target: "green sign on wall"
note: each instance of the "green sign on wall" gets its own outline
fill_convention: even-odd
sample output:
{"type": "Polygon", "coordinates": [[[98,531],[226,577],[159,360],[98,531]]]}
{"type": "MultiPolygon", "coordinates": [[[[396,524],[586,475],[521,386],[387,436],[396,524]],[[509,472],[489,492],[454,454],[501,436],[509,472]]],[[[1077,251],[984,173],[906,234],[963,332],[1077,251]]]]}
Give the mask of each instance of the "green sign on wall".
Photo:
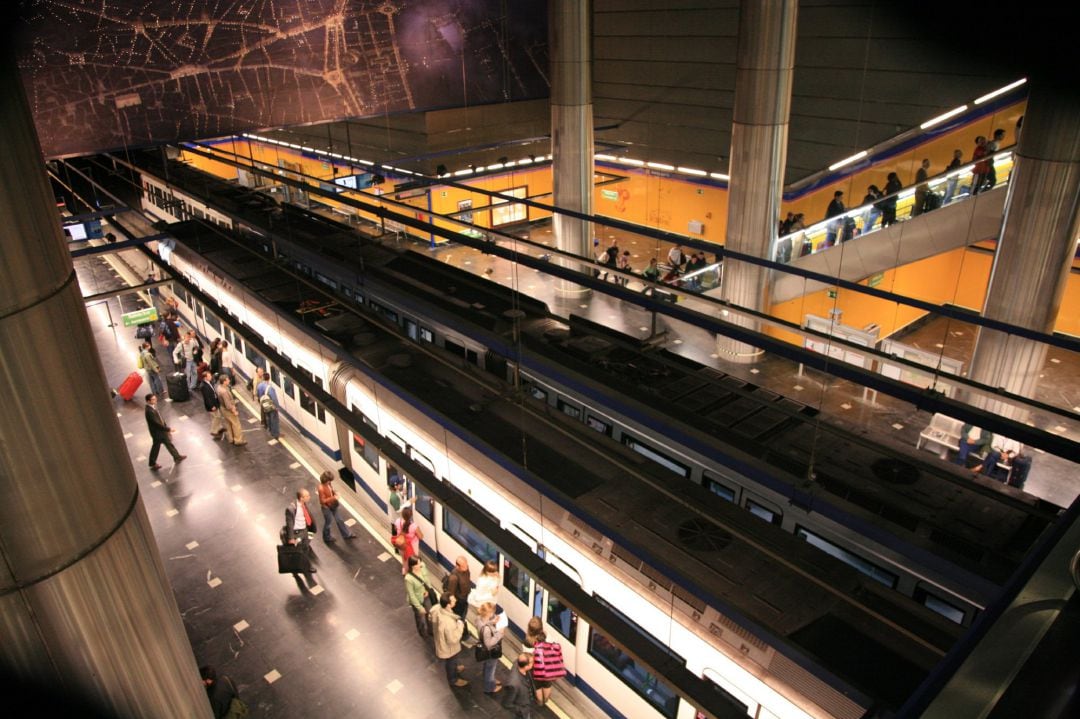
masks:
{"type": "Polygon", "coordinates": [[[828,289],[827,292],[827,297],[830,299],[836,299],[837,295],[837,290],[835,289],[828,289]]]}
{"type": "Polygon", "coordinates": [[[616,201],[618,198],[618,192],[613,190],[601,189],[601,197],[607,200],[616,201]]]}
{"type": "Polygon", "coordinates": [[[125,327],[130,327],[158,320],[158,313],[156,308],[151,307],[145,309],[123,314],[122,317],[122,322],[125,327]]]}
{"type": "Polygon", "coordinates": [[[883,281],[884,277],[884,273],[878,273],[878,274],[871,276],[868,281],[868,287],[875,287],[879,285],[883,281]]]}

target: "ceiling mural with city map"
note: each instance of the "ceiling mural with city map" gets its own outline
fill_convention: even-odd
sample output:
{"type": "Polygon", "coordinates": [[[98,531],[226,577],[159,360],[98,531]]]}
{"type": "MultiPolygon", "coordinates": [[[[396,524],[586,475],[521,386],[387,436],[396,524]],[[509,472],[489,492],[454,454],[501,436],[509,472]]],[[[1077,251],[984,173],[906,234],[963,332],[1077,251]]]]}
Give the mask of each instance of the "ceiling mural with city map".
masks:
{"type": "Polygon", "coordinates": [[[52,157],[178,140],[220,136],[243,131],[348,118],[540,98],[548,96],[547,1],[543,0],[388,0],[381,2],[334,0],[185,0],[167,3],[150,0],[23,0],[14,38],[19,64],[44,153],[52,157]]]}

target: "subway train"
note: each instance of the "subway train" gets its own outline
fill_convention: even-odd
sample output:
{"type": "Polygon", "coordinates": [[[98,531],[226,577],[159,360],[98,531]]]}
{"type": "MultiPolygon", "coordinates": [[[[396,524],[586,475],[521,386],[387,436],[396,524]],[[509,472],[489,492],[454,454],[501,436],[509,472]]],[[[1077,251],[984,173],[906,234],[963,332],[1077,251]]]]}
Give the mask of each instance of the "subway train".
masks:
{"type": "MultiPolygon", "coordinates": [[[[895,709],[958,638],[963,628],[811,546],[806,528],[803,541],[697,485],[672,488],[664,468],[620,442],[596,447],[595,430],[525,392],[508,393],[488,374],[431,343],[411,342],[386,321],[385,309],[364,315],[346,309],[329,295],[200,224],[189,221],[168,228],[178,240],[158,243],[159,255],[183,281],[161,291],[176,297],[183,319],[207,339],[223,338],[232,344],[234,369],[244,378],[262,365],[279,391],[283,416],[329,457],[351,467],[354,479],[348,498],[384,516],[388,476],[401,473],[345,423],[339,421],[296,381],[300,376],[323,388],[440,481],[451,484],[548,563],[669,652],[672,660],[714,683],[737,713],[783,717],[830,716],[857,717],[895,709]],[[260,342],[287,361],[269,363],[260,342]]],[[[562,643],[570,681],[612,716],[694,717],[696,710],[597,628],[592,627],[484,536],[408,478],[424,540],[423,551],[447,568],[457,556],[467,556],[474,574],[487,559],[500,563],[503,587],[500,601],[518,634],[532,615],[542,616],[548,634],[562,643]]]]}
{"type": "Polygon", "coordinates": [[[410,341],[444,348],[470,366],[520,388],[552,410],[595,430],[598,440],[621,444],[665,470],[670,480],[685,479],[810,543],[880,582],[966,627],[989,601],[1061,510],[1022,492],[960,473],[950,465],[820,415],[813,407],[575,317],[554,318],[544,304],[416,253],[396,251],[360,236],[342,224],[176,162],[163,166],[158,156],[136,154],[143,210],[169,224],[194,217],[237,232],[250,246],[349,303],[372,310],[410,341]]]}

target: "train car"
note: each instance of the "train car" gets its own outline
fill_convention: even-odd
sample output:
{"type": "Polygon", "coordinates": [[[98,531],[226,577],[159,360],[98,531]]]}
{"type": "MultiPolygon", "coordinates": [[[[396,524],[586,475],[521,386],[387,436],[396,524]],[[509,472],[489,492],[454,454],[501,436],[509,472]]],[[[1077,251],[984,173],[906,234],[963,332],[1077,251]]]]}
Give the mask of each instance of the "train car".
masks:
{"type": "MultiPolygon", "coordinates": [[[[277,205],[248,190],[175,163],[169,169],[172,190],[186,206],[204,204],[227,217],[255,250],[334,293],[342,303],[367,308],[414,343],[439,347],[461,361],[524,390],[534,400],[596,431],[595,442],[613,442],[628,448],[667,471],[670,480],[686,479],[842,560],[878,582],[915,599],[960,625],[969,625],[1056,516],[1058,509],[998,483],[977,480],[888,440],[845,429],[804,404],[575,317],[557,318],[538,302],[415,253],[398,251],[360,238],[346,226],[303,209],[277,205]]],[[[156,167],[143,163],[144,178],[156,167]]]]}
{"type": "MultiPolygon", "coordinates": [[[[220,239],[215,247],[203,238],[199,255],[179,244],[161,253],[180,276],[214,300],[212,306],[174,285],[183,317],[207,337],[230,341],[234,368],[244,378],[263,365],[278,388],[284,417],[329,456],[350,466],[356,476],[354,501],[385,514],[385,486],[394,468],[301,388],[298,376],[324,388],[441,481],[453,486],[590,595],[598,597],[694,673],[708,678],[753,716],[863,716],[872,706],[896,707],[960,634],[958,626],[697,486],[672,488],[660,468],[637,452],[617,445],[596,446],[591,428],[537,401],[502,392],[489,374],[466,362],[448,362],[445,352],[406,339],[379,315],[354,316],[317,288],[267,262],[244,260],[252,253],[220,239]],[[276,366],[234,330],[241,325],[288,360],[276,366]],[[889,671],[862,672],[868,657],[889,671]],[[840,637],[860,651],[836,652],[840,637]]],[[[692,717],[694,708],[551,593],[463,520],[410,482],[425,540],[423,550],[446,567],[458,556],[466,556],[474,573],[488,559],[499,562],[504,586],[500,602],[518,633],[532,615],[542,616],[548,634],[563,644],[570,681],[613,716],[692,717]]],[[[185,223],[173,229],[183,239],[185,223]]]]}

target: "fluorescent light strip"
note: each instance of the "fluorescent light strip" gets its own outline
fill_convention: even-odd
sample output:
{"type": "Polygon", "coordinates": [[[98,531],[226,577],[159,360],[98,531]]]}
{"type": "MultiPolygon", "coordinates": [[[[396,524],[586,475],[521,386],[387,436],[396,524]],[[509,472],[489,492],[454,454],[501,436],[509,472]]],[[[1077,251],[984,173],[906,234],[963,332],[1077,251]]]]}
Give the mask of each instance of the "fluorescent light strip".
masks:
{"type": "Polygon", "coordinates": [[[624,157],[619,159],[619,162],[635,166],[644,166],[645,162],[640,160],[629,158],[624,157]]]}
{"type": "Polygon", "coordinates": [[[594,155],[594,160],[613,162],[617,159],[613,156],[605,154],[598,154],[594,155]]]}
{"type": "Polygon", "coordinates": [[[654,162],[647,162],[646,166],[650,168],[667,171],[672,171],[675,169],[674,166],[666,164],[654,162]]]}
{"type": "Polygon", "coordinates": [[[454,176],[462,176],[474,173],[472,169],[466,168],[467,169],[458,170],[453,173],[454,176]]]}
{"type": "Polygon", "coordinates": [[[925,122],[920,125],[920,129],[927,129],[938,124],[967,110],[968,106],[965,104],[925,122]]]}
{"type": "Polygon", "coordinates": [[[720,173],[709,173],[709,177],[719,180],[723,181],[727,181],[730,179],[729,175],[724,174],[720,173]]]}
{"type": "Polygon", "coordinates": [[[706,171],[692,168],[680,167],[676,168],[678,172],[691,175],[700,176],[704,176],[708,175],[706,171]]]}
{"type": "Polygon", "coordinates": [[[486,166],[485,170],[491,171],[501,169],[503,168],[503,164],[499,163],[497,163],[492,165],[486,166]]]}
{"type": "Polygon", "coordinates": [[[829,166],[829,171],[833,171],[857,161],[867,156],[868,152],[864,150],[829,166]]]}
{"type": "Polygon", "coordinates": [[[1027,82],[1027,78],[1023,78],[1021,79],[978,98],[973,101],[973,104],[978,105],[983,103],[1023,85],[1027,82]]]}
{"type": "Polygon", "coordinates": [[[529,158],[523,158],[518,161],[518,165],[525,165],[530,164],[534,161],[533,160],[529,158]]]}

